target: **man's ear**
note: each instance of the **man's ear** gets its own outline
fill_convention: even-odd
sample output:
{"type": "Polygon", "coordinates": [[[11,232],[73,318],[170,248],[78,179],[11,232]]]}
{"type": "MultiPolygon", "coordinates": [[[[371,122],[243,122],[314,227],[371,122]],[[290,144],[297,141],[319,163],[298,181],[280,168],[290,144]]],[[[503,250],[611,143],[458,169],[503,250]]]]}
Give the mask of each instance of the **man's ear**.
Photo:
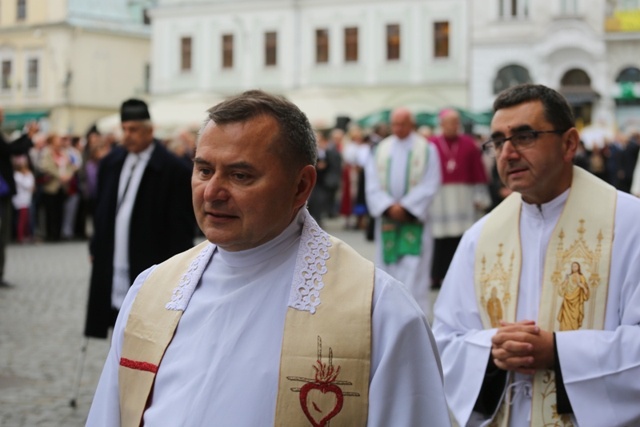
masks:
{"type": "Polygon", "coordinates": [[[578,148],[580,139],[579,133],[576,128],[571,128],[566,132],[565,137],[563,141],[564,155],[564,160],[567,162],[572,162],[578,148]]]}
{"type": "Polygon", "coordinates": [[[296,179],[296,192],[294,202],[296,208],[303,206],[307,201],[316,183],[317,175],[315,166],[311,165],[305,165],[299,172],[296,179]]]}

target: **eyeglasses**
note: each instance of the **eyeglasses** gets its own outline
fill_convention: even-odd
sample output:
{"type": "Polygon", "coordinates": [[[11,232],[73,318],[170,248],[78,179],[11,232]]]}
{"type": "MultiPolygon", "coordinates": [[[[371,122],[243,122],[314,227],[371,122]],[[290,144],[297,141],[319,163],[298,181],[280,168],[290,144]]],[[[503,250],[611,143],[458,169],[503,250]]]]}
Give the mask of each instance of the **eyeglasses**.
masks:
{"type": "Polygon", "coordinates": [[[515,150],[520,150],[530,148],[536,141],[541,134],[553,133],[559,135],[564,134],[568,129],[564,130],[527,130],[519,131],[508,137],[497,137],[487,141],[482,145],[483,151],[492,157],[494,157],[500,154],[504,145],[508,141],[510,141],[515,150]]]}

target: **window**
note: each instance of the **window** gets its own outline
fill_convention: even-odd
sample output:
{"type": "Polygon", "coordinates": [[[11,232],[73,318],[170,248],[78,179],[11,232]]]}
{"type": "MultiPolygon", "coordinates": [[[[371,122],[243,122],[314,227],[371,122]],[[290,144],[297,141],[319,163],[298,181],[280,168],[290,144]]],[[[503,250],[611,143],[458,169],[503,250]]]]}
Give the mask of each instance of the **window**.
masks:
{"type": "Polygon", "coordinates": [[[234,40],[233,38],[233,34],[224,34],[222,37],[222,68],[228,69],[233,68],[233,44],[234,40]]]}
{"type": "Polygon", "coordinates": [[[434,57],[439,58],[445,58],[449,57],[449,24],[448,20],[443,22],[434,22],[434,57]]]}
{"type": "Polygon", "coordinates": [[[191,71],[192,67],[192,37],[181,37],[181,71],[191,71]]]}
{"type": "Polygon", "coordinates": [[[400,60],[400,24],[390,24],[386,26],[387,48],[387,60],[400,60]]]}
{"type": "Polygon", "coordinates": [[[528,17],[529,13],[528,14],[529,8],[528,0],[498,0],[498,13],[500,18],[505,19],[509,19],[524,18],[528,17]]]}
{"type": "Polygon", "coordinates": [[[17,20],[22,20],[26,19],[26,0],[17,0],[17,20]]]}
{"type": "Polygon", "coordinates": [[[328,29],[316,29],[316,63],[329,63],[329,34],[328,29]]]}
{"type": "Polygon", "coordinates": [[[564,15],[576,15],[578,11],[577,6],[577,0],[562,0],[561,5],[561,14],[564,15]]]}
{"type": "Polygon", "coordinates": [[[39,60],[36,58],[29,58],[27,64],[27,90],[37,90],[39,86],[39,60]]]}
{"type": "Polygon", "coordinates": [[[345,29],[345,62],[358,62],[358,27],[349,27],[345,29]]]}
{"type": "Polygon", "coordinates": [[[151,85],[151,65],[149,64],[145,64],[144,69],[144,89],[145,93],[150,93],[151,85]]]}
{"type": "Polygon", "coordinates": [[[143,24],[146,25],[151,25],[151,18],[149,14],[149,10],[145,8],[142,12],[143,16],[142,15],[143,24]]]}
{"type": "Polygon", "coordinates": [[[531,83],[532,80],[527,69],[518,65],[508,65],[499,70],[493,84],[493,93],[497,94],[506,89],[513,86],[524,83],[531,83]]]}
{"type": "Polygon", "coordinates": [[[277,32],[265,32],[265,66],[277,66],[277,32]]]}
{"type": "Polygon", "coordinates": [[[590,78],[586,72],[580,69],[571,69],[565,73],[561,80],[561,86],[590,86],[591,82],[590,78]]]}
{"type": "Polygon", "coordinates": [[[11,88],[12,66],[12,62],[9,60],[3,60],[2,63],[2,74],[1,89],[3,90],[7,90],[11,88]]]}
{"type": "Polygon", "coordinates": [[[620,72],[616,78],[616,82],[621,83],[627,82],[636,83],[640,83],[640,69],[633,67],[627,67],[620,72]]]}

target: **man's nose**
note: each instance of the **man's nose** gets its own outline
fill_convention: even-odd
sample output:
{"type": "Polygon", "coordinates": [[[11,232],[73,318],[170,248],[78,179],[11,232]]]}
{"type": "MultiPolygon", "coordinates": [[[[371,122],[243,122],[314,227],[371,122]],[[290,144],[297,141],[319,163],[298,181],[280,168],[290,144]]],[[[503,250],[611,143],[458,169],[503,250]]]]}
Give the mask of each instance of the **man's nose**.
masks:
{"type": "Polygon", "coordinates": [[[514,158],[519,156],[519,152],[515,146],[513,144],[511,140],[510,140],[503,142],[502,148],[500,152],[500,156],[498,157],[503,157],[507,159],[514,158]]]}
{"type": "Polygon", "coordinates": [[[222,177],[216,174],[214,174],[209,180],[206,185],[205,192],[204,196],[207,201],[225,200],[229,197],[229,193],[227,188],[227,184],[226,180],[222,177]]]}

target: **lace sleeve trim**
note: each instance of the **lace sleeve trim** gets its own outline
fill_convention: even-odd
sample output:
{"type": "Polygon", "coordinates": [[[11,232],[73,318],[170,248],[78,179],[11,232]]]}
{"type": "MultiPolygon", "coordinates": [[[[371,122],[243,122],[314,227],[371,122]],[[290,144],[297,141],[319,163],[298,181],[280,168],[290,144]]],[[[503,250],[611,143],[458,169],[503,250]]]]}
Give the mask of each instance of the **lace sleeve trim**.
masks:
{"type": "Polygon", "coordinates": [[[171,301],[166,304],[165,308],[169,310],[177,310],[184,311],[186,308],[194,291],[215,248],[215,245],[210,244],[205,247],[191,263],[186,272],[182,275],[179,283],[173,291],[171,301]]]}
{"type": "Polygon", "coordinates": [[[330,257],[329,252],[329,248],[332,244],[329,236],[325,231],[321,229],[313,218],[307,214],[302,231],[300,245],[295,266],[292,286],[288,305],[295,309],[303,311],[308,311],[313,314],[316,312],[316,307],[321,303],[320,292],[324,286],[323,279],[324,274],[327,272],[326,261],[330,257]]]}

